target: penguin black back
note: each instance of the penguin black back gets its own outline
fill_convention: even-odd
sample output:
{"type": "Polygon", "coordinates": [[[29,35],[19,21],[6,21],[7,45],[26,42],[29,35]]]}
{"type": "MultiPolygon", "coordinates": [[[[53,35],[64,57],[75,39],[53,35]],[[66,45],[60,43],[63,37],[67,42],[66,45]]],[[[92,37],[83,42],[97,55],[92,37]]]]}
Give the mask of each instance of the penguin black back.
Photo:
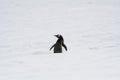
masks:
{"type": "Polygon", "coordinates": [[[62,36],[63,35],[58,34],[57,35],[53,35],[58,38],[58,39],[54,45],[50,48],[50,51],[53,47],[54,49],[54,53],[62,53],[62,45],[64,47],[67,52],[67,48],[65,44],[64,45],[64,40],[62,36]]]}

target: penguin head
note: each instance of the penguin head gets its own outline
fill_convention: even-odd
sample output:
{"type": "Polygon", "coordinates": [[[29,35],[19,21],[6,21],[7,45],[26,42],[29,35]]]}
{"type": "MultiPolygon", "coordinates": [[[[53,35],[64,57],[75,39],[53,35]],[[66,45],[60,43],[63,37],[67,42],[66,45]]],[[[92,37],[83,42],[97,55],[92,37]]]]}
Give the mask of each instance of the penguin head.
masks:
{"type": "Polygon", "coordinates": [[[62,36],[59,34],[53,36],[56,36],[54,37],[60,38],[62,36]]]}

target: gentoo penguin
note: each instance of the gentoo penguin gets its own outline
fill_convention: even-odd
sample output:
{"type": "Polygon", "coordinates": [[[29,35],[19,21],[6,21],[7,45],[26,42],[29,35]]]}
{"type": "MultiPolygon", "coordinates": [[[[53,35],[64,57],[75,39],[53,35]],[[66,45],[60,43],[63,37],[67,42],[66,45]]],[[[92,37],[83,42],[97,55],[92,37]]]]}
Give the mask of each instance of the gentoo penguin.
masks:
{"type": "Polygon", "coordinates": [[[62,36],[63,35],[58,34],[57,35],[53,35],[58,38],[58,39],[54,45],[49,49],[51,50],[54,46],[54,53],[62,53],[62,45],[64,47],[67,52],[67,48],[65,44],[64,45],[64,40],[62,36]]]}

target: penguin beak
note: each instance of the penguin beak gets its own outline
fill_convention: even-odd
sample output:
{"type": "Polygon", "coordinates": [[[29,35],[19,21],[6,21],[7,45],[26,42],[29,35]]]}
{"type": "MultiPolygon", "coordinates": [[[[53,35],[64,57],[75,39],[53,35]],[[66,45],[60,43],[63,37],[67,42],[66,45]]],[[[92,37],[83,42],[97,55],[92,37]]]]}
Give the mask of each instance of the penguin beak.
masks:
{"type": "Polygon", "coordinates": [[[57,38],[59,38],[58,35],[53,35],[57,38]]]}
{"type": "Polygon", "coordinates": [[[53,35],[56,37],[57,37],[57,35],[53,35]]]}

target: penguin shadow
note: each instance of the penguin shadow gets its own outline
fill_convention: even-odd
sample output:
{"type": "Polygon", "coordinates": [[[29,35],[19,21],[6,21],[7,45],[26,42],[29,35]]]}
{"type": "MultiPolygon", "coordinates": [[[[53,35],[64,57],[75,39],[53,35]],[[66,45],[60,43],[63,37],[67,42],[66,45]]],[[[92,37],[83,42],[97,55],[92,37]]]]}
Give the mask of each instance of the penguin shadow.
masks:
{"type": "Polygon", "coordinates": [[[36,51],[32,52],[32,55],[48,55],[55,54],[53,55],[62,54],[65,52],[60,53],[56,53],[47,51],[36,51]]]}

